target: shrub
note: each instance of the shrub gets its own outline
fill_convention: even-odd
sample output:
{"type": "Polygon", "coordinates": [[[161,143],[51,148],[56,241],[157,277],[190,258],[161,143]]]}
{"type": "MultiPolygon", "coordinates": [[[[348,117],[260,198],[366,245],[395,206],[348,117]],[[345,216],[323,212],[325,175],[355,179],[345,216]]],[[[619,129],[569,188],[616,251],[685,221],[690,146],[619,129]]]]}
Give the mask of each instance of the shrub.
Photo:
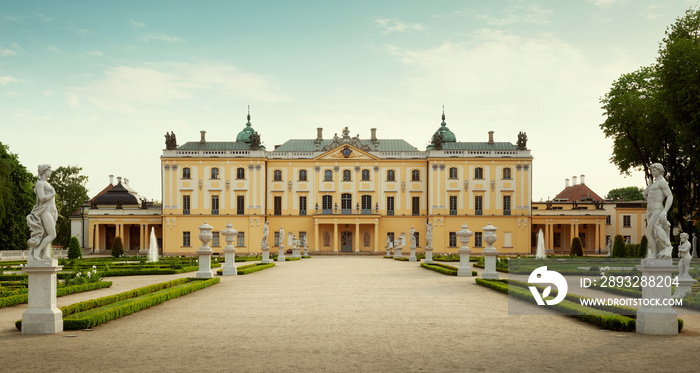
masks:
{"type": "Polygon", "coordinates": [[[583,250],[581,241],[579,237],[573,237],[570,252],[570,256],[583,256],[583,250]]]}
{"type": "Polygon", "coordinates": [[[68,256],[69,259],[78,259],[82,258],[82,254],[79,242],[77,238],[78,237],[72,236],[70,239],[69,243],[68,256]]]}
{"type": "Polygon", "coordinates": [[[121,237],[117,236],[114,240],[111,250],[111,255],[116,258],[120,257],[124,255],[124,252],[123,245],[121,237]]]}
{"type": "Polygon", "coordinates": [[[648,240],[646,236],[645,235],[643,235],[640,243],[638,257],[643,258],[645,258],[647,256],[648,244],[648,240]]]}
{"type": "Polygon", "coordinates": [[[625,249],[625,245],[624,238],[620,235],[616,235],[614,239],[614,241],[612,249],[612,255],[610,256],[614,257],[621,258],[626,256],[625,249]]]}

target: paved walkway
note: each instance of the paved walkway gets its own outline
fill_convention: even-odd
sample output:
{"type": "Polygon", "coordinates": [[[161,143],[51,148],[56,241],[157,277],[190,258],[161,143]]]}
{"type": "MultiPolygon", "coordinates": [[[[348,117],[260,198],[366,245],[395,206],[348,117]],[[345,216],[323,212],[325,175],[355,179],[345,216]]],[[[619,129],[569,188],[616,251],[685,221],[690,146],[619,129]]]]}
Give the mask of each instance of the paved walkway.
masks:
{"type": "MultiPolygon", "coordinates": [[[[344,372],[353,371],[408,372],[415,371],[500,371],[507,372],[554,371],[626,371],[695,370],[700,357],[696,347],[700,344],[700,316],[682,316],[687,324],[683,333],[676,337],[660,337],[602,331],[596,327],[566,316],[508,316],[507,296],[476,285],[472,278],[446,276],[420,268],[417,264],[364,256],[323,256],[284,264],[252,275],[224,277],[220,284],[97,327],[92,331],[69,331],[49,336],[23,336],[14,329],[14,321],[20,318],[27,305],[0,309],[0,363],[9,371],[93,372],[100,371],[158,372],[227,371],[245,372],[318,371],[344,372]]],[[[114,277],[114,288],[59,298],[60,306],[182,276],[114,277]]]]}

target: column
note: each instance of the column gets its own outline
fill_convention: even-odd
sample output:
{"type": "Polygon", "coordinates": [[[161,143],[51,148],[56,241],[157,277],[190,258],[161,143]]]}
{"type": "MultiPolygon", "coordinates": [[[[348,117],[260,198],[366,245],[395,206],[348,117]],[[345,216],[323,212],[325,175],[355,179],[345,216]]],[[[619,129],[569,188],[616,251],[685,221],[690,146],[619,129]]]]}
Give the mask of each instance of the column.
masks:
{"type": "Polygon", "coordinates": [[[319,245],[319,234],[320,236],[319,229],[319,224],[317,223],[315,223],[314,242],[314,251],[318,252],[319,250],[320,252],[319,245]]]}
{"type": "Polygon", "coordinates": [[[570,224],[570,236],[567,242],[568,243],[567,248],[567,253],[571,248],[571,244],[573,239],[576,235],[575,229],[575,225],[573,221],[570,224]]]}
{"type": "Polygon", "coordinates": [[[97,253],[100,252],[100,245],[99,228],[99,224],[94,224],[94,229],[93,227],[94,234],[93,241],[93,252],[97,253]]]}
{"type": "Polygon", "coordinates": [[[146,252],[145,239],[144,228],[144,224],[140,224],[139,227],[139,254],[145,253],[146,252]]]}
{"type": "Polygon", "coordinates": [[[374,224],[373,236],[374,238],[374,252],[378,252],[379,243],[378,238],[378,224],[376,221],[374,224]]]}
{"type": "Polygon", "coordinates": [[[339,239],[338,236],[338,226],[337,222],[335,223],[334,224],[334,230],[333,241],[331,246],[333,247],[333,252],[338,252],[339,239]]]}
{"type": "Polygon", "coordinates": [[[545,253],[547,249],[552,250],[553,248],[551,244],[550,236],[551,230],[551,224],[547,223],[545,225],[544,239],[545,243],[545,253]]]}
{"type": "Polygon", "coordinates": [[[593,247],[593,251],[599,251],[601,246],[600,245],[600,225],[597,221],[596,223],[595,228],[595,242],[594,240],[595,246],[593,247]]]}
{"type": "Polygon", "coordinates": [[[360,225],[361,224],[357,223],[355,225],[355,237],[356,235],[354,242],[354,251],[356,252],[360,252],[360,225]]]}

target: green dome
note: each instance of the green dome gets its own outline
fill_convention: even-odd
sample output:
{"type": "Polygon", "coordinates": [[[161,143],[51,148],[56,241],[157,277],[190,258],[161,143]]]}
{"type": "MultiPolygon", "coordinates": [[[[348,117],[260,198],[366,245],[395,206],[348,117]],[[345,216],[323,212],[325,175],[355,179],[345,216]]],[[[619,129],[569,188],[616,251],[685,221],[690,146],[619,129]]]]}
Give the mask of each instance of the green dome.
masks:
{"type": "Polygon", "coordinates": [[[247,122],[245,128],[237,135],[236,140],[238,142],[243,142],[250,143],[250,136],[255,132],[250,122],[247,122]]]}
{"type": "Polygon", "coordinates": [[[430,143],[427,148],[428,150],[435,149],[442,149],[442,144],[448,142],[456,142],[456,138],[453,132],[449,130],[445,121],[445,115],[443,111],[442,117],[442,121],[441,126],[433,135],[431,139],[430,143]]]}

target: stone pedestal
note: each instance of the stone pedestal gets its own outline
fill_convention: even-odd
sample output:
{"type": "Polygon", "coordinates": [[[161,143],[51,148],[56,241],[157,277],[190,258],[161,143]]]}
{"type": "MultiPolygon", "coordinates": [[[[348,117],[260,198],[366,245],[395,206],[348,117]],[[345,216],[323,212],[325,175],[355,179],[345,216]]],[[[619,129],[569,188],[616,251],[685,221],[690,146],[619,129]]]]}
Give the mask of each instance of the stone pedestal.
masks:
{"type": "Polygon", "coordinates": [[[487,243],[487,247],[483,250],[484,260],[484,271],[482,274],[482,279],[499,279],[499,275],[496,269],[496,265],[497,251],[493,245],[497,239],[495,232],[498,228],[492,226],[490,222],[487,226],[482,228],[484,234],[483,241],[487,243]]]}
{"type": "Polygon", "coordinates": [[[409,262],[417,262],[416,251],[416,247],[415,245],[411,245],[410,248],[409,262]]]}
{"type": "Polygon", "coordinates": [[[433,249],[430,247],[426,247],[425,252],[426,258],[425,256],[424,263],[429,264],[430,264],[434,263],[433,258],[433,249]]]}
{"type": "Polygon", "coordinates": [[[262,258],[261,263],[265,264],[270,263],[271,263],[271,261],[269,257],[269,253],[270,249],[268,245],[265,243],[264,243],[261,249],[262,251],[262,258]]]}
{"type": "Polygon", "coordinates": [[[394,247],[394,257],[397,258],[403,258],[402,253],[402,249],[401,245],[397,242],[394,247]]]}
{"type": "Polygon", "coordinates": [[[678,285],[673,293],[672,298],[683,298],[687,294],[691,292],[691,288],[695,283],[697,281],[688,275],[683,275],[685,276],[678,277],[678,285]]]}
{"type": "Polygon", "coordinates": [[[467,247],[470,237],[473,233],[467,227],[466,223],[464,223],[459,231],[456,233],[459,238],[462,245],[459,250],[460,258],[460,264],[459,264],[457,276],[471,276],[472,272],[471,265],[469,260],[471,250],[467,247]]]}
{"type": "Polygon", "coordinates": [[[304,238],[303,244],[304,256],[308,256],[309,255],[308,252],[308,248],[306,244],[306,240],[304,238]]]}
{"type": "Polygon", "coordinates": [[[284,244],[280,241],[278,248],[278,255],[277,262],[285,262],[284,249],[284,244]]]}
{"type": "Polygon", "coordinates": [[[226,229],[221,232],[224,236],[227,244],[224,249],[225,257],[225,262],[224,266],[222,270],[222,275],[227,276],[233,275],[237,275],[237,268],[235,262],[235,248],[233,245],[233,243],[236,238],[238,232],[234,229],[231,223],[229,222],[226,229]]]}
{"type": "Polygon", "coordinates": [[[62,312],[56,307],[56,299],[57,273],[62,270],[62,266],[57,266],[57,260],[53,259],[44,259],[34,260],[30,259],[27,266],[23,267],[23,271],[28,274],[28,308],[22,315],[22,319],[21,334],[54,334],[63,331],[63,327],[62,312]]]}
{"type": "Polygon", "coordinates": [[[672,259],[660,259],[646,258],[642,260],[642,264],[636,267],[642,273],[642,277],[649,279],[653,277],[656,283],[655,286],[650,286],[642,287],[642,306],[638,308],[636,322],[636,331],[641,334],[660,335],[677,335],[678,331],[677,312],[667,305],[655,304],[657,300],[671,299],[671,286],[658,286],[659,277],[663,280],[664,285],[670,282],[667,278],[671,278],[672,273],[678,268],[672,264],[672,259]]]}
{"type": "Polygon", "coordinates": [[[200,231],[199,238],[203,245],[196,253],[199,257],[199,269],[196,273],[196,278],[213,278],[214,274],[211,268],[211,256],[213,251],[208,244],[213,238],[212,231],[213,227],[209,225],[205,221],[203,225],[199,227],[200,231]]]}
{"type": "Polygon", "coordinates": [[[386,256],[391,256],[391,246],[389,245],[387,245],[386,250],[386,256]]]}

